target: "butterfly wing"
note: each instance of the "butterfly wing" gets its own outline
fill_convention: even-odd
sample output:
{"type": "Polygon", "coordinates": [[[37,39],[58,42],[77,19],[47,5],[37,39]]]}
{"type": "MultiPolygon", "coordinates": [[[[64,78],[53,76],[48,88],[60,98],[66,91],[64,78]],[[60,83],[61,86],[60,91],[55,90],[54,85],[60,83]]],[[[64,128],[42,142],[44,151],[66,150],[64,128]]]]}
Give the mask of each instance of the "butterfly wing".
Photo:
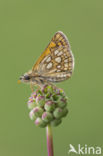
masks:
{"type": "Polygon", "coordinates": [[[36,63],[33,67],[32,69],[32,73],[36,73],[43,78],[47,79],[49,81],[53,82],[57,82],[62,81],[71,77],[71,73],[72,75],[74,61],[72,53],[70,49],[70,45],[67,38],[63,33],[59,31],[53,37],[51,41],[36,63]]]}

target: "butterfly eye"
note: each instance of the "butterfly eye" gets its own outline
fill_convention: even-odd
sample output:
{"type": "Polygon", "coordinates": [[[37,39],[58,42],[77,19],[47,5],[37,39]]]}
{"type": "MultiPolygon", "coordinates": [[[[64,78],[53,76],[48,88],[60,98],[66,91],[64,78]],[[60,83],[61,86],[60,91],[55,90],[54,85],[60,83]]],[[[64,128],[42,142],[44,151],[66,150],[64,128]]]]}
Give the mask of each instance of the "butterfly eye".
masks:
{"type": "Polygon", "coordinates": [[[24,77],[25,80],[30,80],[30,76],[26,75],[24,77]]]}

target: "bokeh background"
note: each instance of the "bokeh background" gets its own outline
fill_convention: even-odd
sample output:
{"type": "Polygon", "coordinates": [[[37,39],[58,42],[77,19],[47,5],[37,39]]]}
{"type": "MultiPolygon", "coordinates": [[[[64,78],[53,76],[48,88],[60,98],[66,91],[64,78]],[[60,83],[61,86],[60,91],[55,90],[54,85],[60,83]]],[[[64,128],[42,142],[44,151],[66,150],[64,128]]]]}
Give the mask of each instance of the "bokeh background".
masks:
{"type": "Polygon", "coordinates": [[[24,84],[18,85],[17,81],[20,75],[24,73],[30,69],[47,45],[56,31],[61,30],[68,36],[75,59],[75,69],[71,79],[62,83],[58,84],[58,86],[64,89],[69,98],[69,102],[68,107],[70,111],[68,116],[63,121],[61,125],[53,129],[55,153],[55,156],[68,156],[69,144],[73,144],[76,149],[78,144],[92,146],[99,146],[103,147],[103,1],[93,0],[53,0],[51,1],[47,0],[43,1],[37,0],[0,0],[0,66],[0,136],[0,156],[35,156],[47,156],[46,143],[46,138],[45,129],[37,128],[29,118],[28,115],[27,100],[31,93],[30,87],[24,84]]]}

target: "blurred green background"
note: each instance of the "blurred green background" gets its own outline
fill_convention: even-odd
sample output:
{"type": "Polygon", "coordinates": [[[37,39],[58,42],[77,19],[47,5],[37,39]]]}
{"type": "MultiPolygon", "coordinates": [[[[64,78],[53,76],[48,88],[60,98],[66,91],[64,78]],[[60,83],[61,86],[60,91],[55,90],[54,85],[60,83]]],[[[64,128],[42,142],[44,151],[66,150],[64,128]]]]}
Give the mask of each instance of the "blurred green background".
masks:
{"type": "Polygon", "coordinates": [[[103,146],[103,72],[103,1],[93,0],[53,0],[51,1],[47,0],[43,1],[37,0],[0,0],[0,39],[1,37],[0,46],[0,97],[0,147],[0,156],[35,156],[47,156],[45,129],[37,128],[29,118],[28,115],[27,100],[31,93],[30,87],[24,84],[18,85],[17,81],[20,75],[24,73],[30,69],[47,45],[56,31],[61,30],[68,36],[75,59],[75,68],[74,73],[71,79],[62,83],[58,84],[58,86],[64,89],[68,96],[70,101],[68,105],[70,112],[68,116],[63,121],[61,125],[53,129],[54,138],[55,156],[68,156],[69,144],[73,144],[76,149],[78,144],[92,146],[103,146]]]}

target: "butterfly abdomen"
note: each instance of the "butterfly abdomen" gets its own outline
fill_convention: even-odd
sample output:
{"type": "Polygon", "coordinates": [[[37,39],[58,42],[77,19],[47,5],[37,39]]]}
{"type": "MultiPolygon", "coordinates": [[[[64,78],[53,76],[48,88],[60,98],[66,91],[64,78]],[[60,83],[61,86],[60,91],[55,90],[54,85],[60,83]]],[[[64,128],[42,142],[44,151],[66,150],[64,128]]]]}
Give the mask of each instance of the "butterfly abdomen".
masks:
{"type": "Polygon", "coordinates": [[[47,76],[49,77],[41,76],[41,77],[44,82],[45,82],[45,81],[54,83],[59,82],[66,80],[71,77],[71,73],[65,74],[66,73],[62,74],[64,73],[57,75],[57,77],[53,76],[54,77],[49,76],[51,77],[47,76]]]}

